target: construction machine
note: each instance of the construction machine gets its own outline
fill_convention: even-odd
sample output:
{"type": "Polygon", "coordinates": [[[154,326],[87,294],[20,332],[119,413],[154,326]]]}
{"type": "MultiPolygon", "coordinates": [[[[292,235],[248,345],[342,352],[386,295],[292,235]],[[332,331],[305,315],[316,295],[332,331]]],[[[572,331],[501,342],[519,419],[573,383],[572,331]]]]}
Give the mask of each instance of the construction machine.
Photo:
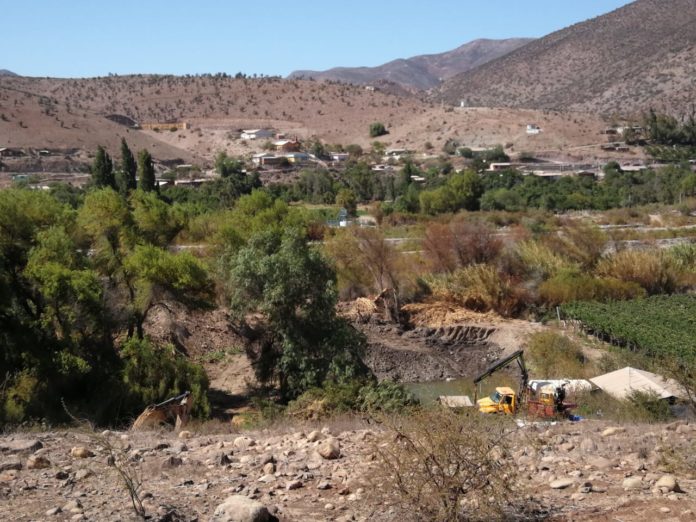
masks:
{"type": "Polygon", "coordinates": [[[523,401],[527,393],[528,373],[525,363],[522,349],[498,361],[473,380],[475,386],[474,397],[474,401],[482,413],[501,413],[513,415],[517,413],[521,401],[523,401]],[[521,374],[519,390],[516,393],[511,387],[497,387],[495,391],[488,397],[478,399],[478,395],[480,383],[498,371],[513,363],[517,362],[521,374]]]}
{"type": "Polygon", "coordinates": [[[526,367],[522,350],[518,350],[512,354],[498,361],[473,380],[475,388],[474,401],[482,413],[498,413],[514,415],[524,408],[529,415],[546,418],[557,417],[568,417],[570,409],[576,406],[565,402],[565,389],[563,385],[558,387],[547,387],[540,389],[536,395],[529,385],[529,375],[526,367]],[[516,361],[520,371],[520,380],[519,389],[516,391],[509,387],[497,387],[490,396],[478,399],[478,394],[480,383],[498,371],[510,365],[516,361]]]}

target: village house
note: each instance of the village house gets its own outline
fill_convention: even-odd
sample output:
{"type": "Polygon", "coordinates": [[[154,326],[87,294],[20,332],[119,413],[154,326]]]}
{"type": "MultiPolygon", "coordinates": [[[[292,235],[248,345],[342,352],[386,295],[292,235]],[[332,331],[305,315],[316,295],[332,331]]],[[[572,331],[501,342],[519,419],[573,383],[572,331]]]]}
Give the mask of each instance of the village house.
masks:
{"type": "Polygon", "coordinates": [[[293,164],[297,164],[306,162],[310,160],[310,155],[306,153],[298,152],[290,153],[284,156],[289,162],[293,164]]]}
{"type": "Polygon", "coordinates": [[[267,139],[274,137],[274,132],[268,129],[251,129],[249,130],[243,130],[240,135],[240,139],[245,140],[267,139]]]}
{"type": "Polygon", "coordinates": [[[535,124],[527,124],[526,129],[526,133],[529,135],[534,135],[538,134],[542,131],[541,130],[539,126],[535,124]]]}
{"type": "Polygon", "coordinates": [[[23,156],[24,154],[23,150],[21,149],[15,148],[3,147],[1,148],[0,149],[0,157],[14,157],[23,156]]]}
{"type": "Polygon", "coordinates": [[[252,162],[257,166],[279,166],[284,164],[289,160],[282,156],[276,156],[275,154],[267,153],[260,153],[256,154],[252,157],[252,162]]]}
{"type": "Polygon", "coordinates": [[[298,152],[301,147],[299,140],[290,140],[284,139],[286,140],[279,140],[274,142],[273,145],[276,151],[283,152],[298,152]]]}
{"type": "Polygon", "coordinates": [[[347,161],[349,159],[350,155],[349,153],[331,152],[330,153],[330,154],[332,161],[339,162],[347,161]]]}

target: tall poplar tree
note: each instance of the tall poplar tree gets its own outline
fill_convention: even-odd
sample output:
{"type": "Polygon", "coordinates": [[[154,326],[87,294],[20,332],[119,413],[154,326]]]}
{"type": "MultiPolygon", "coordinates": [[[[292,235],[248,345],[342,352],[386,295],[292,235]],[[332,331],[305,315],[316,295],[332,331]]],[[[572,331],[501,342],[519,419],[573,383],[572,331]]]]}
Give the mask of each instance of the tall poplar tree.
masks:
{"type": "Polygon", "coordinates": [[[139,151],[138,158],[138,164],[137,169],[140,182],[140,187],[144,192],[157,191],[157,186],[153,161],[151,156],[147,149],[139,151]]]}

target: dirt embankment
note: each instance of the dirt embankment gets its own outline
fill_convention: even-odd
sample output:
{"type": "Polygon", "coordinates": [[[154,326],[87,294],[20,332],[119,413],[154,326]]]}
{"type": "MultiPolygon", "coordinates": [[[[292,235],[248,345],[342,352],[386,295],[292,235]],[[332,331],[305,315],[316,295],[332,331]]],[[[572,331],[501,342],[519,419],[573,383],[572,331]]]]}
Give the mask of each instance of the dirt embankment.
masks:
{"type": "Polygon", "coordinates": [[[493,314],[480,314],[442,303],[417,304],[407,305],[402,309],[403,323],[399,325],[386,319],[379,307],[364,298],[348,305],[342,312],[367,336],[369,346],[364,360],[380,380],[388,379],[398,382],[423,382],[462,377],[474,377],[501,356],[522,348],[528,334],[541,328],[540,325],[523,321],[505,320],[493,314]]]}

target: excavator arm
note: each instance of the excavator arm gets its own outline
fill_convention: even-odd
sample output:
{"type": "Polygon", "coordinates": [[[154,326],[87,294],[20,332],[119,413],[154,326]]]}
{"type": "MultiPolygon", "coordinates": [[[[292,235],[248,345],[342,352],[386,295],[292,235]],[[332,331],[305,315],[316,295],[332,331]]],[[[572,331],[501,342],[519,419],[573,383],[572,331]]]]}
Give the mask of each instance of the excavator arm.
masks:
{"type": "Polygon", "coordinates": [[[528,382],[528,374],[523,355],[523,350],[519,350],[504,358],[499,360],[474,379],[475,392],[474,390],[474,403],[476,403],[478,396],[478,384],[498,371],[506,367],[516,361],[521,372],[520,388],[518,394],[518,400],[521,400],[527,390],[528,382]]]}

